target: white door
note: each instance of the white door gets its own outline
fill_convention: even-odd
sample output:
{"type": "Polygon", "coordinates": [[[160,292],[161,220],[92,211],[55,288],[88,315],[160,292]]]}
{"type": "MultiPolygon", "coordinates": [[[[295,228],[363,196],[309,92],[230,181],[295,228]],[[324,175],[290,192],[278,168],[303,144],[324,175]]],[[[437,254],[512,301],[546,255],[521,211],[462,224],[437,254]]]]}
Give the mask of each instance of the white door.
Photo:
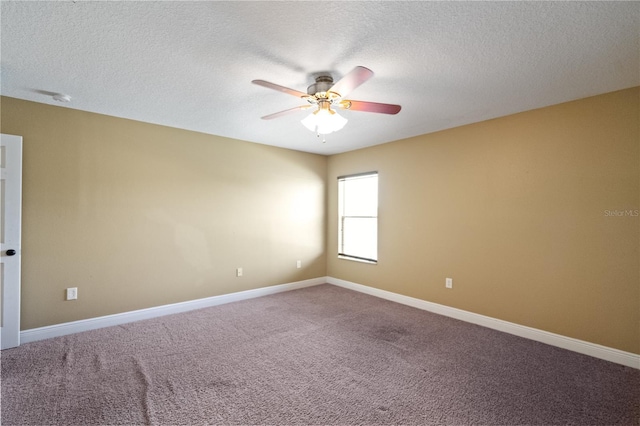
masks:
{"type": "Polygon", "coordinates": [[[19,346],[20,342],[20,280],[21,238],[21,199],[22,167],[22,137],[2,134],[0,144],[0,205],[0,285],[1,289],[0,334],[0,348],[4,349],[19,346]]]}

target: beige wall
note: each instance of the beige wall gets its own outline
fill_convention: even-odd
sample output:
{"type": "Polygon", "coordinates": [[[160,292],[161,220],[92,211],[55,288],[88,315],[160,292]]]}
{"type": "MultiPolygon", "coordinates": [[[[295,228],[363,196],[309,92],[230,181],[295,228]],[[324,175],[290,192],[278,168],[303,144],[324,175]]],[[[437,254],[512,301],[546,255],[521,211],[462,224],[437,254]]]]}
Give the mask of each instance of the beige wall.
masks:
{"type": "Polygon", "coordinates": [[[323,276],[326,272],[325,239],[326,157],[68,109],[3,97],[1,101],[1,133],[23,135],[24,152],[23,167],[22,330],[31,328],[323,276]],[[71,302],[63,301],[65,287],[78,287],[79,300],[71,302]],[[244,277],[235,278],[235,267],[244,267],[244,277]],[[296,269],[296,260],[302,260],[303,269],[296,269]]]}
{"type": "Polygon", "coordinates": [[[639,88],[635,88],[329,157],[314,155],[8,98],[1,100],[1,132],[24,136],[22,329],[36,327],[327,275],[640,354],[640,218],[606,214],[640,209],[639,88]],[[380,262],[374,266],[336,258],[336,176],[372,170],[380,171],[380,262]],[[78,286],[79,301],[64,302],[64,287],[78,286]],[[454,289],[444,289],[445,276],[454,278],[454,289]],[[235,267],[244,267],[245,277],[235,278],[235,267]],[[303,270],[294,268],[297,259],[303,260],[303,270]]]}
{"type": "Polygon", "coordinates": [[[640,353],[640,218],[636,216],[607,216],[607,211],[640,210],[639,88],[616,92],[329,157],[328,172],[328,275],[343,279],[635,353],[640,353]],[[376,266],[337,258],[336,176],[379,170],[379,262],[376,266]],[[444,289],[445,277],[453,277],[453,290],[444,289]]]}

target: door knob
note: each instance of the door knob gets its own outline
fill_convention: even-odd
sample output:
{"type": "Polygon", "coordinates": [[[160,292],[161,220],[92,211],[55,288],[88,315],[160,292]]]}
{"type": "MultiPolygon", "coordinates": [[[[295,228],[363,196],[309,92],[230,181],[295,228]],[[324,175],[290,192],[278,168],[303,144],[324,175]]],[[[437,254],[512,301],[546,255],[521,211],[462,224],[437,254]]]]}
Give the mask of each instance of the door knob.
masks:
{"type": "Polygon", "coordinates": [[[16,253],[16,251],[12,249],[10,249],[6,251],[6,255],[9,256],[14,256],[16,253]]]}

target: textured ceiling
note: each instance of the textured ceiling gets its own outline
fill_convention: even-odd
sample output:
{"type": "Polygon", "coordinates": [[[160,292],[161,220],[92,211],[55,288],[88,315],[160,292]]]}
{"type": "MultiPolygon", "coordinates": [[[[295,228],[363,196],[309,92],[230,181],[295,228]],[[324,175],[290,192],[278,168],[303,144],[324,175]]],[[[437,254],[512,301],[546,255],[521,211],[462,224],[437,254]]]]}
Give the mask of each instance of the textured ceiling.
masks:
{"type": "Polygon", "coordinates": [[[1,94],[8,96],[320,154],[337,153],[603,93],[640,85],[640,2],[166,2],[26,2],[1,1],[1,94]],[[266,122],[259,117],[303,104],[294,97],[251,84],[251,80],[261,79],[305,92],[315,73],[329,70],[336,80],[359,64],[375,71],[374,77],[351,93],[349,99],[401,104],[404,109],[396,116],[349,111],[341,112],[349,121],[345,128],[321,141],[299,123],[308,113],[302,112],[266,122]],[[50,93],[66,93],[73,99],[64,105],[53,100],[50,93]]]}

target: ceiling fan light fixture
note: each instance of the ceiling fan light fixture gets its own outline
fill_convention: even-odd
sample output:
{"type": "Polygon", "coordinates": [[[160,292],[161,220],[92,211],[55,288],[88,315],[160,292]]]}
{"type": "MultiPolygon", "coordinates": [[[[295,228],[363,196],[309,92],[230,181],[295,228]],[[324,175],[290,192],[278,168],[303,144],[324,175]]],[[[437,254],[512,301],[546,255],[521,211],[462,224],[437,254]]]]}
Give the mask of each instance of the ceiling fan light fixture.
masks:
{"type": "Polygon", "coordinates": [[[342,129],[347,124],[348,120],[329,108],[319,108],[304,119],[300,121],[307,129],[318,134],[328,134],[342,129]]]}

